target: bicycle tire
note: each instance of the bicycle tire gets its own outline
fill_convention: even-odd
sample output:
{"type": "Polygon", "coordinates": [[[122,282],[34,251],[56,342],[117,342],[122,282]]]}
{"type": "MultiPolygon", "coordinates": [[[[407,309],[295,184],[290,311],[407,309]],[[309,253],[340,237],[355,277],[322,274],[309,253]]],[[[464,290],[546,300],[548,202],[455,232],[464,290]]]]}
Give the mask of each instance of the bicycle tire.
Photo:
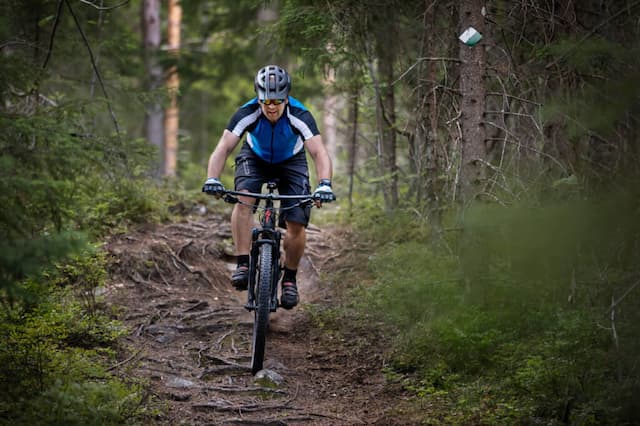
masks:
{"type": "Polygon", "coordinates": [[[271,286],[273,271],[273,246],[270,244],[264,244],[260,246],[258,265],[259,274],[255,289],[256,297],[256,308],[254,311],[254,320],[252,346],[252,355],[251,368],[254,375],[262,369],[264,358],[270,310],[271,292],[271,286]]]}

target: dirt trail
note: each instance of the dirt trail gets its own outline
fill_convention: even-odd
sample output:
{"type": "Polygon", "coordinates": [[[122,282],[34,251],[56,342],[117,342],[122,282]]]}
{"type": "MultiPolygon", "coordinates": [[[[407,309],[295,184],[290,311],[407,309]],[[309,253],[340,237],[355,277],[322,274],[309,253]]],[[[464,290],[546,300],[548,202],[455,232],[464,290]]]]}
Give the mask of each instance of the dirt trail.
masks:
{"type": "Polygon", "coordinates": [[[252,315],[243,308],[246,295],[232,289],[229,283],[230,263],[229,251],[230,233],[228,215],[210,213],[185,217],[181,222],[148,228],[112,239],[106,247],[112,262],[107,299],[108,303],[122,308],[121,318],[131,332],[123,344],[127,349],[116,369],[119,373],[149,379],[152,396],[168,408],[155,424],[221,425],[228,424],[264,425],[309,425],[408,424],[386,416],[387,411],[396,405],[398,396],[388,389],[380,372],[384,359],[372,338],[323,332],[311,324],[310,306],[332,302],[334,283],[322,282],[323,272],[333,270],[348,250],[339,231],[326,231],[313,226],[309,228],[307,249],[299,273],[301,304],[291,311],[280,310],[272,316],[265,358],[265,368],[275,373],[282,383],[275,387],[252,376],[249,369],[252,315]]]}

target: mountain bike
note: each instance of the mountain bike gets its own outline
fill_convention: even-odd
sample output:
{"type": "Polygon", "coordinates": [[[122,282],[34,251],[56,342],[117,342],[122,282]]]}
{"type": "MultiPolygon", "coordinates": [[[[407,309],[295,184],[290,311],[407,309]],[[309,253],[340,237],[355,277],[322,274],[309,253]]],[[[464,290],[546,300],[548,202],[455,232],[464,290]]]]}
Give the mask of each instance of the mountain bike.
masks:
{"type": "Polygon", "coordinates": [[[251,370],[254,375],[263,368],[267,333],[270,313],[276,311],[278,307],[278,285],[281,270],[280,259],[280,246],[282,234],[277,228],[277,218],[283,211],[313,203],[313,195],[282,195],[275,193],[277,182],[271,181],[267,183],[267,193],[251,193],[226,190],[222,193],[224,201],[230,203],[241,203],[260,211],[259,218],[259,227],[253,229],[250,252],[249,275],[248,291],[246,309],[254,312],[251,370]],[[286,200],[299,200],[289,207],[276,207],[275,201],[286,200]],[[239,200],[238,196],[255,198],[256,204],[247,204],[239,200]],[[264,201],[264,205],[260,205],[260,201],[264,201]]]}

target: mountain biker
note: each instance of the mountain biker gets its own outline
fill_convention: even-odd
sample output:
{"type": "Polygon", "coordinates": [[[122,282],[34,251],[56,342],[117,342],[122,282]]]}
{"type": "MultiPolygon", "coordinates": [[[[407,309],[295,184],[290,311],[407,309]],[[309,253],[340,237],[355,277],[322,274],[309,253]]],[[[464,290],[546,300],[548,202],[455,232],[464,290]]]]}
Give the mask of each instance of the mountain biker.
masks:
{"type": "MultiPolygon", "coordinates": [[[[254,80],[256,96],[240,107],[231,118],[209,160],[208,167],[208,177],[201,191],[220,197],[225,188],[219,179],[227,159],[246,132],[246,138],[235,160],[235,175],[234,184],[236,191],[261,192],[262,185],[270,180],[277,180],[279,193],[285,195],[297,195],[310,194],[309,172],[305,151],[309,152],[315,164],[318,185],[313,194],[316,205],[335,200],[331,185],[332,163],[325,147],[313,116],[301,102],[290,96],[291,78],[287,71],[276,65],[267,65],[258,71],[254,80]]],[[[299,301],[296,276],[299,263],[304,251],[306,240],[305,230],[310,218],[310,205],[284,210],[280,216],[279,225],[287,230],[283,241],[284,255],[281,304],[285,309],[292,309],[299,301]]],[[[235,204],[231,218],[232,235],[238,264],[232,275],[232,285],[239,290],[247,290],[248,284],[249,258],[253,220],[253,209],[249,206],[255,201],[248,197],[239,197],[241,203],[235,204]]],[[[286,200],[281,202],[282,208],[296,202],[286,200]]]]}

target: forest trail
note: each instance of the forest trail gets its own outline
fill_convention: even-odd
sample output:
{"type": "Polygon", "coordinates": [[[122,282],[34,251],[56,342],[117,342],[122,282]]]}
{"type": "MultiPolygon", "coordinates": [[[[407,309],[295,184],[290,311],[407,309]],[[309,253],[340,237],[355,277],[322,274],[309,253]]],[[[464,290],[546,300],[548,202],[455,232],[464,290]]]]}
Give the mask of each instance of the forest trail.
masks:
{"type": "Polygon", "coordinates": [[[340,229],[326,230],[310,225],[306,252],[299,271],[300,305],[289,312],[281,309],[272,315],[265,358],[265,369],[273,372],[280,385],[256,380],[249,368],[252,325],[252,314],[244,309],[246,292],[237,292],[230,285],[229,278],[231,269],[229,216],[225,213],[206,212],[183,217],[180,222],[145,228],[129,234],[116,236],[105,247],[111,263],[107,303],[119,309],[121,318],[130,332],[123,342],[124,352],[114,370],[119,374],[146,379],[150,385],[150,396],[166,408],[155,424],[186,425],[350,425],[371,424],[386,425],[411,423],[388,414],[389,410],[397,407],[401,392],[390,390],[381,372],[384,360],[379,337],[326,332],[314,325],[311,316],[314,305],[332,303],[335,283],[323,282],[323,273],[345,265],[344,260],[350,249],[340,229]]]}

